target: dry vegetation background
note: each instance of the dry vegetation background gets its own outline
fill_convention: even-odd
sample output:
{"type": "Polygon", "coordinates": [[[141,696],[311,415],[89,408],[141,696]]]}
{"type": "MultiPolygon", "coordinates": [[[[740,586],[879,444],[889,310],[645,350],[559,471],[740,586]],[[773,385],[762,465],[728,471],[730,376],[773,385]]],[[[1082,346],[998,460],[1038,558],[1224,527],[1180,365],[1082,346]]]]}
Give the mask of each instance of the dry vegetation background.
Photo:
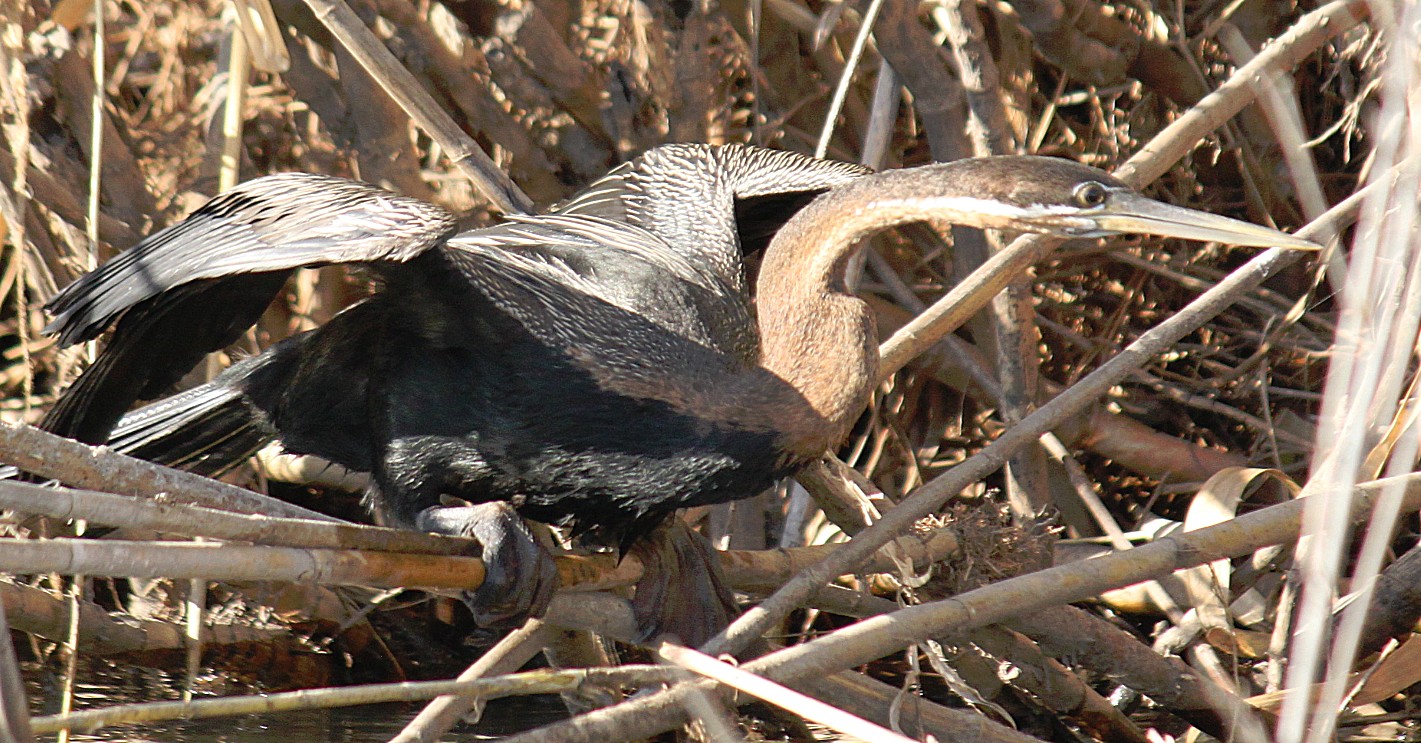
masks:
{"type": "MultiPolygon", "coordinates": [[[[1133,166],[1152,196],[1293,231],[1378,175],[1376,129],[1391,36],[1409,4],[1333,2],[1320,9],[1286,0],[909,2],[583,0],[579,2],[352,0],[349,5],[440,107],[539,205],[555,203],[621,161],[663,142],[752,143],[894,168],[974,155],[1022,152],[1064,156],[1113,170],[1190,112],[1225,112],[1226,123],[1191,133],[1176,164],[1166,154],[1133,166]],[[1266,44],[1290,31],[1274,77],[1254,76],[1244,95],[1280,103],[1235,109],[1206,98],[1266,44]],[[830,112],[842,79],[841,113],[830,112]]],[[[95,44],[91,3],[4,0],[0,201],[5,249],[0,287],[0,409],[6,422],[34,422],[83,365],[84,349],[61,351],[43,332],[42,302],[81,273],[193,209],[228,180],[294,169],[360,178],[452,208],[474,227],[498,218],[437,142],[388,97],[302,1],[274,0],[276,24],[248,68],[232,55],[239,27],[226,2],[106,2],[97,245],[87,237],[95,44]],[[239,135],[223,134],[224,114],[235,103],[239,135]],[[284,51],[290,65],[276,73],[268,59],[284,51]]],[[[1406,558],[1417,524],[1405,513],[1378,554],[1400,596],[1373,612],[1355,659],[1326,672],[1364,693],[1307,701],[1284,671],[1304,640],[1288,641],[1304,575],[1291,549],[1222,548],[1239,559],[1047,613],[1028,587],[1012,593],[1031,614],[911,646],[835,687],[800,685],[866,718],[901,722],[905,734],[1139,742],[1195,733],[1267,741],[1281,709],[1286,721],[1329,706],[1342,738],[1415,739],[1416,644],[1393,645],[1417,620],[1406,558]],[[895,705],[891,686],[920,690],[922,702],[895,705]]],[[[1131,540],[1143,544],[1172,529],[1208,525],[1293,496],[1315,466],[1326,389],[1349,253],[1298,261],[1122,378],[1038,444],[1017,450],[1009,470],[972,481],[939,519],[956,548],[928,582],[846,579],[843,584],[909,603],[929,602],[1131,540]]],[[[892,503],[949,471],[1243,264],[1259,251],[1134,238],[1076,242],[1052,254],[987,310],[886,382],[840,458],[860,474],[820,471],[810,490],[870,482],[892,503]]],[[[207,585],[207,645],[196,690],[215,694],[454,676],[489,644],[470,644],[462,607],[444,597],[245,581],[207,585]]],[[[121,674],[138,666],[183,669],[183,579],[130,587],[100,580],[68,604],[64,579],[15,568],[0,592],[29,678],[121,674]],[[66,667],[73,609],[83,607],[77,664],[66,667]],[[111,620],[122,615],[144,632],[125,635],[111,620]]],[[[976,236],[914,227],[876,239],[861,284],[887,335],[966,276],[993,249],[976,236]]],[[[699,517],[720,545],[749,551],[838,538],[818,517],[803,518],[804,491],[796,486],[699,517]]],[[[301,274],[230,359],[325,321],[368,289],[359,273],[330,267],[301,274]]],[[[359,521],[357,498],[318,469],[268,456],[228,479],[359,521]]],[[[1408,472],[1409,386],[1398,384],[1389,404],[1374,407],[1363,479],[1408,472]]],[[[828,634],[869,609],[821,595],[821,610],[796,612],[771,633],[777,645],[828,634]]],[[[565,640],[551,655],[561,665],[597,662],[602,648],[565,640]]],[[[1393,376],[1408,381],[1415,326],[1402,327],[1393,376]]],[[[1334,553],[1344,576],[1366,558],[1344,535],[1334,553]]],[[[52,714],[57,696],[30,689],[32,710],[52,714]]],[[[785,719],[752,735],[806,734],[785,719]]],[[[63,527],[16,520],[14,536],[63,527]]],[[[610,701],[614,685],[579,698],[610,701]]]]}

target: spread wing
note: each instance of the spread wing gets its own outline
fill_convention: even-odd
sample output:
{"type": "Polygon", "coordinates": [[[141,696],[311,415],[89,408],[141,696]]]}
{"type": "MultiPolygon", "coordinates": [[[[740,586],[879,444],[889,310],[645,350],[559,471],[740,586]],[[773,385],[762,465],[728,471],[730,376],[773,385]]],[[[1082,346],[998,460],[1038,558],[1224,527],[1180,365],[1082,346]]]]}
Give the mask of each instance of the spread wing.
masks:
{"type": "Polygon", "coordinates": [[[230,344],[258,319],[293,269],[335,263],[408,260],[441,244],[456,231],[453,217],[440,208],[365,184],[327,176],[288,173],[251,180],[213,199],[184,220],[153,235],[63,290],[46,307],[55,318],[47,328],[66,345],[93,338],[115,325],[114,337],[97,362],[66,393],[42,422],[45,429],[92,443],[103,442],[122,413],[136,400],[158,396],[207,354],[230,344]]]}
{"type": "Polygon", "coordinates": [[[429,249],[455,233],[455,219],[443,209],[365,184],[335,177],[301,173],[285,173],[248,181],[213,199],[185,219],[153,235],[61,291],[45,306],[54,317],[45,332],[59,333],[61,343],[67,345],[94,338],[126,310],[191,282],[326,264],[385,260],[402,261],[429,249]]]}

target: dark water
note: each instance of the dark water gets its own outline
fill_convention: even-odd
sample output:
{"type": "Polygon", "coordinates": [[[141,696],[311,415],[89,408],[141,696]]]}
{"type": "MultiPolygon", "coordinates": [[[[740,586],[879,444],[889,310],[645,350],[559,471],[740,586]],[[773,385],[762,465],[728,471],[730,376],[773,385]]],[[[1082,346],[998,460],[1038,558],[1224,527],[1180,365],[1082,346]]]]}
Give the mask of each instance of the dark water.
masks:
{"type": "MultiPolygon", "coordinates": [[[[234,717],[106,727],[92,733],[71,735],[72,741],[116,741],[184,743],[383,743],[401,730],[424,705],[401,703],[234,717]]],[[[462,724],[440,739],[449,742],[490,740],[564,719],[567,714],[561,700],[554,695],[493,700],[477,725],[462,724]]],[[[77,708],[84,709],[139,702],[175,700],[176,690],[168,674],[150,669],[130,669],[125,673],[105,674],[103,678],[77,685],[75,697],[77,708]]],[[[56,713],[58,695],[52,678],[36,673],[25,673],[33,715],[56,713]]]]}

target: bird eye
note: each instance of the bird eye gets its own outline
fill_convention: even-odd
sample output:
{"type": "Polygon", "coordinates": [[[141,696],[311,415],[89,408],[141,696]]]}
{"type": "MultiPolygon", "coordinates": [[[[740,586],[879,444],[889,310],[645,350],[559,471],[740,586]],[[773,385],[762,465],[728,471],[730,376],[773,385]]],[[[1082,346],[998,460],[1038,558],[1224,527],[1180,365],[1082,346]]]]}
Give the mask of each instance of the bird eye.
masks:
{"type": "Polygon", "coordinates": [[[1077,205],[1083,208],[1088,208],[1100,206],[1107,200],[1107,188],[1099,182],[1090,181],[1078,185],[1073,192],[1073,197],[1077,205]]]}

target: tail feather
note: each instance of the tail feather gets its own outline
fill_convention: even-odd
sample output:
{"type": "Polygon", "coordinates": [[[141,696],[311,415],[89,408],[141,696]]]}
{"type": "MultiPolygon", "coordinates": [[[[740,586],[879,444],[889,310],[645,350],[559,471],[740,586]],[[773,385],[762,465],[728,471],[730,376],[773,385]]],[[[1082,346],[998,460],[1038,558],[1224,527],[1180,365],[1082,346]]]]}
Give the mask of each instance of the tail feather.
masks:
{"type": "Polygon", "coordinates": [[[216,476],[238,465],[275,438],[274,432],[246,402],[240,392],[228,386],[208,383],[140,408],[123,417],[113,432],[109,445],[112,449],[139,458],[209,476],[216,476]]]}

